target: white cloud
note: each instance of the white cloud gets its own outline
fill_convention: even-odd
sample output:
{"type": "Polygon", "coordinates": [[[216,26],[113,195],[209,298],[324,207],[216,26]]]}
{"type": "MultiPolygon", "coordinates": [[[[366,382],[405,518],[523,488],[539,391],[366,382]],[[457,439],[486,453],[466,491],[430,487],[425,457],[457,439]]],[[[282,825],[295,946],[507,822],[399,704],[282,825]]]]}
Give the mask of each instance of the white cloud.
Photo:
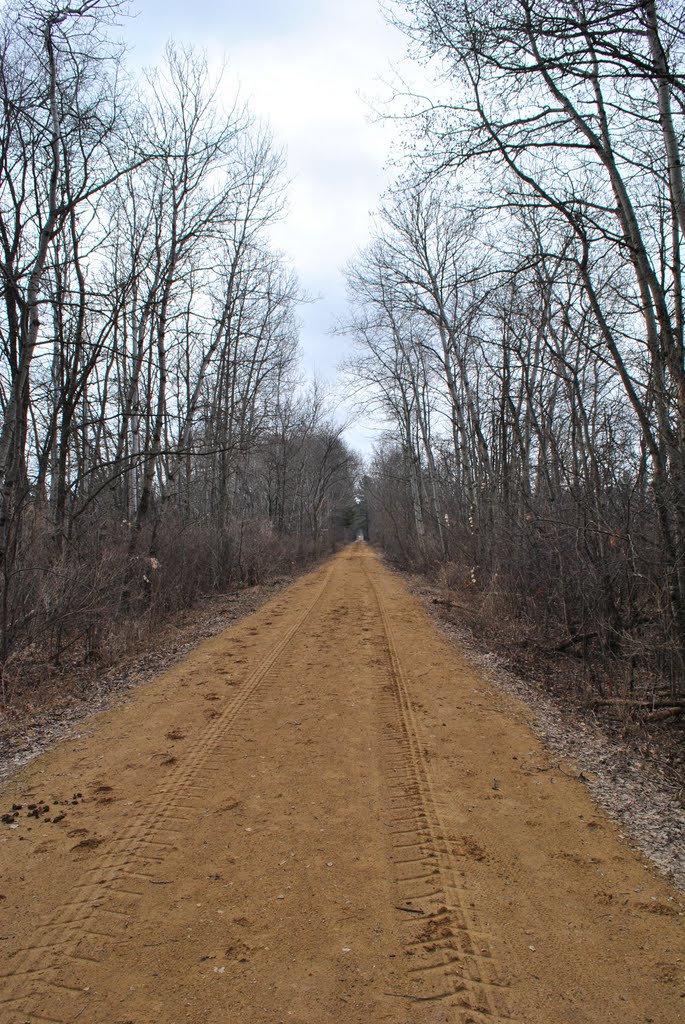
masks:
{"type": "Polygon", "coordinates": [[[312,295],[324,295],[321,301],[302,310],[304,360],[308,368],[330,379],[346,349],[344,341],[325,334],[334,316],[344,311],[344,285],[339,269],[368,238],[369,214],[389,180],[383,169],[389,150],[391,130],[387,125],[369,123],[369,110],[365,98],[379,91],[378,78],[387,75],[389,60],[399,60],[405,47],[401,35],[385,23],[374,0],[255,0],[250,4],[233,0],[218,5],[210,0],[194,0],[192,6],[183,0],[142,0],[140,17],[126,32],[134,48],[133,57],[140,64],[156,62],[168,37],[205,47],[213,62],[228,58],[228,87],[235,88],[236,78],[255,113],[269,122],[279,143],[286,146],[291,187],[288,219],[273,232],[276,244],[290,254],[305,289],[312,295]]]}

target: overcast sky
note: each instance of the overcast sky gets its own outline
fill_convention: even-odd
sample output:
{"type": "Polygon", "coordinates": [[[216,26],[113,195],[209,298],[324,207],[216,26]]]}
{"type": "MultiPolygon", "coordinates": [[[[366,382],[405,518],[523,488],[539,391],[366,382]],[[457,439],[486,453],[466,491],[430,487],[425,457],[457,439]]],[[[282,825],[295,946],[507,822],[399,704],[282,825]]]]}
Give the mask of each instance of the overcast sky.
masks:
{"type": "MultiPolygon", "coordinates": [[[[328,334],[335,316],[345,312],[345,289],[340,267],[368,240],[370,214],[390,180],[387,163],[394,129],[388,124],[370,123],[367,99],[383,91],[379,80],[388,78],[390,62],[399,63],[404,53],[404,37],[385,22],[374,0],[137,0],[138,17],[124,27],[132,64],[141,66],[157,64],[168,38],[204,47],[217,66],[225,56],[233,83],[237,79],[254,112],[270,124],[278,142],[286,148],[291,187],[288,219],[275,230],[275,243],[289,254],[306,292],[322,299],[301,308],[302,330],[301,339],[306,371],[334,383],[337,366],[349,348],[345,340],[328,334]]],[[[349,442],[367,455],[378,429],[359,421],[348,433],[349,442]]]]}

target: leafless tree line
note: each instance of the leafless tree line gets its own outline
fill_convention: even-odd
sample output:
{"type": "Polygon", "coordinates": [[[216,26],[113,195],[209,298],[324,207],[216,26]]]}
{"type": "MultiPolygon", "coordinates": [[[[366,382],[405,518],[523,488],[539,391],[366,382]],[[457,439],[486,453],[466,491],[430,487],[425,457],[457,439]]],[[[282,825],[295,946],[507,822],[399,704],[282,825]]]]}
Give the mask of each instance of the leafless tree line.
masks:
{"type": "Polygon", "coordinates": [[[406,563],[447,563],[463,585],[477,585],[498,613],[542,623],[559,648],[582,656],[599,651],[611,668],[596,684],[685,694],[685,386],[682,252],[685,212],[682,163],[685,104],[685,12],[679,3],[522,0],[504,3],[487,0],[401,0],[394,16],[437,77],[433,99],[409,97],[405,115],[414,126],[411,168],[379,214],[374,240],[348,270],[358,354],[349,369],[361,389],[371,390],[394,428],[377,453],[367,484],[372,533],[406,563]]]}
{"type": "Polygon", "coordinates": [[[226,108],[223,78],[213,77],[202,55],[170,45],[160,67],[134,82],[111,38],[122,5],[117,0],[37,1],[5,5],[0,19],[0,347],[0,587],[0,655],[8,679],[15,658],[31,646],[56,658],[73,645],[91,655],[114,619],[153,615],[190,602],[196,594],[239,580],[250,581],[325,549],[341,532],[341,511],[351,499],[355,464],[316,386],[298,400],[297,305],[301,298],[295,276],[269,242],[268,226],[284,207],[283,160],[272,139],[238,98],[226,108]]]}

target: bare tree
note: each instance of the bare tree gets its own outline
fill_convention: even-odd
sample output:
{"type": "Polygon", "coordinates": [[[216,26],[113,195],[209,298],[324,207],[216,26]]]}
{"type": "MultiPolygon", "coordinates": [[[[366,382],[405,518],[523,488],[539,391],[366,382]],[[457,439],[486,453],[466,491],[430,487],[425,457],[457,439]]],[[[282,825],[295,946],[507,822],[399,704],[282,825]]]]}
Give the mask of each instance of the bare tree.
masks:
{"type": "Polygon", "coordinates": [[[94,0],[68,8],[42,1],[29,9],[5,8],[0,56],[0,97],[6,117],[0,129],[0,238],[3,296],[0,314],[0,525],[2,529],[2,671],[6,673],[32,642],[45,659],[94,655],[120,622],[124,633],[192,601],[207,590],[257,579],[327,550],[345,534],[345,510],[353,501],[356,465],[331,418],[301,395],[287,424],[278,415],[297,390],[299,284],[284,257],[271,248],[267,227],[284,209],[283,157],[270,134],[237,97],[225,107],[220,75],[213,77],[203,54],[169,45],[160,68],[133,84],[107,37],[107,26],[119,10],[118,3],[94,0]],[[287,473],[282,514],[272,509],[269,476],[275,434],[284,426],[284,447],[298,449],[295,474],[287,473]]]}
{"type": "Polygon", "coordinates": [[[546,210],[564,244],[565,259],[573,262],[602,341],[603,356],[610,361],[632,407],[649,455],[675,622],[681,647],[685,642],[685,420],[682,322],[681,237],[683,222],[683,190],[678,125],[683,113],[683,22],[678,7],[649,0],[628,6],[595,2],[541,4],[534,0],[519,0],[512,4],[455,4],[446,0],[417,0],[404,5],[409,15],[405,28],[446,71],[455,85],[452,99],[423,109],[426,137],[432,140],[423,157],[433,168],[488,167],[503,206],[546,210]],[[617,276],[613,289],[604,287],[602,269],[609,260],[617,276]]]}

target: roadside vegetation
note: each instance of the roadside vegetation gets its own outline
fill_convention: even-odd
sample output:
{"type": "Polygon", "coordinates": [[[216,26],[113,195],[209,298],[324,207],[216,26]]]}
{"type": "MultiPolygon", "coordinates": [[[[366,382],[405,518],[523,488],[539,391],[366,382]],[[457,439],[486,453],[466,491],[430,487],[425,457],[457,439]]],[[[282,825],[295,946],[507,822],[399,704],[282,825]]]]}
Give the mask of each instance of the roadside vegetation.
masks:
{"type": "Polygon", "coordinates": [[[439,602],[466,610],[475,626],[502,642],[516,665],[534,660],[563,667],[561,690],[618,713],[624,722],[679,723],[685,707],[685,388],[683,278],[685,195],[682,166],[685,104],[685,16],[681,4],[646,0],[627,5],[610,2],[400,0],[390,11],[434,85],[426,96],[396,95],[391,109],[407,128],[407,156],[399,182],[378,212],[371,244],[347,268],[352,311],[344,328],[355,333],[358,349],[346,370],[367,403],[372,399],[390,426],[364,482],[370,538],[401,566],[425,572],[442,581],[439,602]]]}
{"type": "Polygon", "coordinates": [[[0,410],[0,697],[5,704],[21,692],[28,665],[32,681],[41,672],[104,657],[114,640],[136,639],[172,612],[188,607],[199,597],[293,570],[328,551],[345,535],[345,511],[352,503],[356,464],[318,386],[303,387],[299,365],[296,309],[301,289],[284,257],[270,245],[269,226],[284,207],[283,157],[269,133],[196,52],[170,44],[160,66],[134,79],[115,40],[117,18],[127,10],[118,0],[40,1],[4,4],[0,18],[0,410]]]}

